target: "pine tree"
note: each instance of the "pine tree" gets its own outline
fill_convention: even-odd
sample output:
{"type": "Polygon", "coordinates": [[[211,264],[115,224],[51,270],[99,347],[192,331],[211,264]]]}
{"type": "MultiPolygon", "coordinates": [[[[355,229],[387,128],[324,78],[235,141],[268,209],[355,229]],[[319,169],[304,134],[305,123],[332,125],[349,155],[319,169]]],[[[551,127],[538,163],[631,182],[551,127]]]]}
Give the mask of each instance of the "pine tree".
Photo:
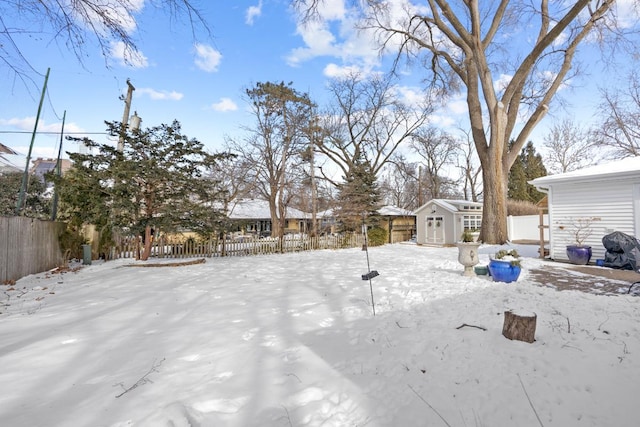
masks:
{"type": "Polygon", "coordinates": [[[338,185],[338,207],[336,211],[337,218],[341,221],[344,231],[354,231],[359,230],[364,216],[370,224],[375,224],[377,212],[380,206],[381,194],[376,179],[376,177],[370,165],[366,160],[358,159],[352,167],[348,176],[344,177],[344,182],[338,185]]]}
{"type": "Polygon", "coordinates": [[[522,200],[536,203],[544,197],[544,194],[536,190],[534,186],[527,183],[529,181],[539,177],[547,175],[547,171],[543,163],[542,156],[536,152],[533,142],[529,141],[516,159],[509,173],[508,190],[508,198],[515,200],[522,200]]]}
{"type": "MultiPolygon", "coordinates": [[[[119,229],[134,235],[145,235],[145,243],[150,241],[151,231],[175,232],[185,228],[203,234],[213,234],[223,215],[213,206],[221,197],[221,189],[216,181],[204,177],[206,170],[215,166],[216,161],[225,155],[209,155],[201,142],[181,134],[181,125],[176,120],[170,125],[162,125],[125,135],[124,151],[120,152],[113,146],[86,141],[91,146],[97,148],[98,154],[69,153],[75,167],[56,182],[61,204],[61,216],[75,223],[91,223],[104,230],[119,229]]],[[[120,124],[116,122],[107,122],[110,133],[115,136],[119,134],[120,124]]]]}
{"type": "MultiPolygon", "coordinates": [[[[28,217],[44,219],[49,219],[51,205],[50,200],[46,195],[47,188],[45,183],[39,179],[35,175],[31,175],[28,180],[28,187],[25,195],[24,204],[21,214],[28,217]]],[[[12,216],[15,215],[17,202],[23,178],[23,173],[19,172],[8,172],[10,173],[0,174],[0,215],[12,216]]]]}

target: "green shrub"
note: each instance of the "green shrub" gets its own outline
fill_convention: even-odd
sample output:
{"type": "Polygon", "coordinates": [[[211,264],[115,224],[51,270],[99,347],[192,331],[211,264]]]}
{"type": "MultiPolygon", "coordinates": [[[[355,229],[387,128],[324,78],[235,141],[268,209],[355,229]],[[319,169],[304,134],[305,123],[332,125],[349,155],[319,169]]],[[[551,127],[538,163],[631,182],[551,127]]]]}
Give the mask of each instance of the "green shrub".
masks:
{"type": "Polygon", "coordinates": [[[64,262],[66,262],[70,259],[75,258],[79,259],[82,258],[82,245],[86,243],[85,239],[79,231],[79,230],[70,224],[67,224],[65,228],[60,231],[58,235],[58,240],[60,249],[64,257],[64,262]]]}
{"type": "Polygon", "coordinates": [[[388,233],[385,229],[378,227],[374,227],[369,229],[367,233],[368,244],[371,246],[378,246],[386,244],[388,240],[388,233]]]}

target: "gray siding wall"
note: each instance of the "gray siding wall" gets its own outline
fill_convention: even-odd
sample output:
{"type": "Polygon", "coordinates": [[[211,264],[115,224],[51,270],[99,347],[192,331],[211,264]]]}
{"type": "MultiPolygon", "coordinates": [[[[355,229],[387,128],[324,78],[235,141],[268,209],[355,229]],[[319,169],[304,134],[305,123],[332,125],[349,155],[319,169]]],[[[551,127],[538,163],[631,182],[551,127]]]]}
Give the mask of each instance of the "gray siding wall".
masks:
{"type": "Polygon", "coordinates": [[[599,218],[591,227],[592,233],[584,244],[592,246],[593,255],[591,261],[604,258],[605,249],[602,244],[602,237],[614,231],[620,231],[631,235],[635,232],[633,182],[625,182],[610,180],[606,181],[557,184],[552,187],[550,205],[550,257],[559,260],[567,260],[566,251],[566,246],[575,243],[570,231],[575,220],[579,218],[599,218]]]}

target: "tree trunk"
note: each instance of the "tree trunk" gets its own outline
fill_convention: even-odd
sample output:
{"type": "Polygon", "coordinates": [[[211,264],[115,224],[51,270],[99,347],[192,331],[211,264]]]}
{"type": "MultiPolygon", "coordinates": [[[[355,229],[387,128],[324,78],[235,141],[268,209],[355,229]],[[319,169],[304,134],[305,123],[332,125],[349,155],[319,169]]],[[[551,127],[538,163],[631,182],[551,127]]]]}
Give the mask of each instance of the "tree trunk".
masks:
{"type": "Polygon", "coordinates": [[[271,237],[280,237],[282,233],[280,220],[278,216],[277,197],[276,193],[273,191],[269,198],[269,205],[271,220],[271,237]]]}
{"type": "Polygon", "coordinates": [[[503,336],[511,340],[517,340],[529,343],[533,343],[535,340],[535,335],[537,315],[533,312],[533,316],[527,316],[515,314],[511,311],[505,311],[504,313],[503,336]]]}
{"type": "Polygon", "coordinates": [[[145,228],[145,230],[144,249],[140,259],[143,261],[147,261],[150,256],[151,252],[152,241],[151,228],[148,224],[145,228]]]}
{"type": "Polygon", "coordinates": [[[480,239],[484,242],[490,244],[503,244],[508,240],[507,225],[507,191],[506,178],[502,170],[502,165],[497,162],[493,162],[490,168],[483,167],[484,192],[482,226],[480,239]]]}

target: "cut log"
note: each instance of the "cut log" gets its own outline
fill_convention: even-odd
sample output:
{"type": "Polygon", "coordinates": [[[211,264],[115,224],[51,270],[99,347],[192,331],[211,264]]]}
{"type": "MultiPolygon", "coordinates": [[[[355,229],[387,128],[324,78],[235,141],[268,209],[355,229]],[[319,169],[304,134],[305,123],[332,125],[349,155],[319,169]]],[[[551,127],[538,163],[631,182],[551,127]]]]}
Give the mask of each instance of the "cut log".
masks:
{"type": "Polygon", "coordinates": [[[528,316],[516,314],[511,311],[505,311],[504,314],[503,335],[510,340],[517,340],[529,343],[533,343],[535,340],[535,335],[537,315],[534,312],[532,316],[528,316]]]}

